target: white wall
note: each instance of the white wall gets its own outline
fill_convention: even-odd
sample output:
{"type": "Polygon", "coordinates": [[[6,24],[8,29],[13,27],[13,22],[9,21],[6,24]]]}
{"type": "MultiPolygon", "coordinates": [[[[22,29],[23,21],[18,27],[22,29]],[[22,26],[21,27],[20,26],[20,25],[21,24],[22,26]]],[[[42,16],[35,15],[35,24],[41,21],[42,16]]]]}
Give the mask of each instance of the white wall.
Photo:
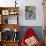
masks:
{"type": "Polygon", "coordinates": [[[20,5],[21,9],[20,7],[20,16],[21,20],[20,21],[21,24],[20,25],[24,26],[22,25],[27,26],[43,26],[43,11],[42,0],[24,0],[26,1],[20,0],[22,1],[20,5]],[[25,6],[36,6],[36,19],[34,20],[25,20],[25,11],[24,13],[25,9],[25,6]],[[23,17],[21,17],[21,16],[22,16],[23,17]]]}
{"type": "MultiPolygon", "coordinates": [[[[17,0],[18,4],[19,5],[16,5],[20,7],[19,12],[19,16],[20,14],[19,19],[19,24],[22,26],[43,26],[43,11],[42,0],[17,0]],[[36,19],[34,20],[25,20],[25,6],[36,6],[36,19]]],[[[8,6],[14,6],[15,5],[14,1],[16,0],[0,0],[0,6],[5,7],[3,6],[8,7],[6,6],[10,7],[8,6]]]]}

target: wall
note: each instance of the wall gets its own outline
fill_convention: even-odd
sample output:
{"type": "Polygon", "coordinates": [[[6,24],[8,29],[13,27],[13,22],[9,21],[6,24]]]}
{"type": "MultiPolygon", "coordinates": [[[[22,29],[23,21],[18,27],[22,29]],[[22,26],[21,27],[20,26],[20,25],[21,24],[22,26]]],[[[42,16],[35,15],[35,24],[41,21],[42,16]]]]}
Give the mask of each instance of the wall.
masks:
{"type": "MultiPolygon", "coordinates": [[[[43,24],[43,11],[42,0],[37,1],[39,0],[30,0],[32,1],[28,0],[17,0],[18,4],[19,5],[16,5],[20,7],[19,12],[19,16],[20,14],[19,18],[19,22],[20,26],[43,26],[44,22],[43,24]],[[25,6],[35,6],[36,8],[36,19],[34,20],[25,20],[25,6]]],[[[14,1],[16,0],[8,0],[10,1],[6,0],[0,0],[0,6],[2,7],[6,6],[5,7],[9,6],[8,7],[12,6],[10,7],[15,6],[15,5],[14,1]]]]}
{"type": "Polygon", "coordinates": [[[20,21],[20,25],[25,26],[43,26],[43,11],[42,0],[36,1],[38,0],[30,0],[32,1],[28,0],[24,0],[26,1],[21,0],[20,3],[22,1],[21,5],[19,6],[21,7],[20,10],[20,16],[21,20],[20,21]],[[36,6],[36,19],[34,20],[25,20],[25,11],[24,13],[25,9],[25,6],[36,6]],[[21,18],[21,16],[22,16],[22,17],[21,18]]]}
{"type": "Polygon", "coordinates": [[[43,31],[42,33],[42,27],[40,26],[21,26],[20,29],[19,35],[20,43],[24,35],[25,31],[27,31],[28,28],[32,28],[35,33],[36,33],[38,38],[41,43],[43,43],[43,33],[42,35],[43,31]]]}

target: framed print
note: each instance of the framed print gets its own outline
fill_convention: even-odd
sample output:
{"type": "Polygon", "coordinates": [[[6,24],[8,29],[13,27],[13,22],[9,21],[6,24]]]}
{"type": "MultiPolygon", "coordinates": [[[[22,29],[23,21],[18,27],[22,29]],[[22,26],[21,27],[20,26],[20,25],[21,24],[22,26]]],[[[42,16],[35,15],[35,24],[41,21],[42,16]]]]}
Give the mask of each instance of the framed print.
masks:
{"type": "Polygon", "coordinates": [[[17,24],[19,22],[17,20],[18,16],[10,16],[8,19],[8,24],[17,24]]]}
{"type": "Polygon", "coordinates": [[[25,19],[34,20],[36,15],[36,10],[35,6],[25,6],[25,19]]]}
{"type": "Polygon", "coordinates": [[[16,12],[12,12],[11,10],[10,15],[15,15],[19,12],[14,11],[16,12]]]}
{"type": "Polygon", "coordinates": [[[3,24],[8,24],[8,17],[10,16],[3,16],[2,21],[3,24]]]}
{"type": "Polygon", "coordinates": [[[12,15],[16,15],[18,12],[14,10],[10,10],[9,14],[12,15]]]}
{"type": "Polygon", "coordinates": [[[2,23],[5,24],[17,24],[18,22],[18,16],[11,15],[13,16],[3,16],[3,17],[2,21],[3,19],[2,23]]]}
{"type": "Polygon", "coordinates": [[[14,15],[14,11],[13,13],[11,10],[10,15],[14,15]]]}
{"type": "Polygon", "coordinates": [[[2,10],[2,15],[9,15],[9,10],[2,10]]]}

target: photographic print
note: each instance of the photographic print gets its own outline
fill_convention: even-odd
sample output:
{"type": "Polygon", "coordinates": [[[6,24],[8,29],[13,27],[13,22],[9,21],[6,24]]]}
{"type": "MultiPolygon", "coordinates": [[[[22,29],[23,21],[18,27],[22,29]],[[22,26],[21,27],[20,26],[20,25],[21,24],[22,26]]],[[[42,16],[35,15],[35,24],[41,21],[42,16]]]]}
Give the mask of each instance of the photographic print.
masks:
{"type": "Polygon", "coordinates": [[[2,10],[2,15],[9,15],[9,10],[2,10]]]}
{"type": "Polygon", "coordinates": [[[4,24],[8,24],[8,16],[3,16],[2,23],[4,24]]]}
{"type": "Polygon", "coordinates": [[[36,16],[36,11],[35,6],[25,6],[25,19],[34,20],[36,16]]]}

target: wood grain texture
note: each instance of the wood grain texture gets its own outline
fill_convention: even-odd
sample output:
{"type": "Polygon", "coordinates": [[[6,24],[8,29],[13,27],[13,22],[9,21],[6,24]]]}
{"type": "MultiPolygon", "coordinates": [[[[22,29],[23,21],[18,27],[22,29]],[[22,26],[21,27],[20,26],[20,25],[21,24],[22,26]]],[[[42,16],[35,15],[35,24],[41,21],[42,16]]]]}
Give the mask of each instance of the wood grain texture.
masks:
{"type": "Polygon", "coordinates": [[[46,0],[43,0],[43,4],[44,14],[44,43],[45,45],[43,46],[46,46],[46,0]]]}
{"type": "Polygon", "coordinates": [[[43,2],[44,14],[44,25],[46,28],[46,0],[43,1],[43,2]]]}
{"type": "Polygon", "coordinates": [[[13,42],[15,41],[6,41],[1,43],[3,43],[3,46],[18,46],[18,41],[13,42]]]}
{"type": "MultiPolygon", "coordinates": [[[[0,32],[2,32],[4,29],[6,29],[6,28],[11,29],[12,31],[15,31],[16,28],[16,32],[18,32],[20,28],[18,23],[18,20],[17,20],[17,24],[8,24],[7,22],[6,24],[3,24],[3,18],[5,18],[6,15],[2,15],[2,10],[9,10],[9,11],[12,11],[12,10],[14,11],[17,12],[17,14],[13,14],[13,15],[9,14],[8,16],[12,16],[15,15],[18,16],[19,14],[18,15],[19,7],[0,7],[0,10],[1,12],[0,15],[1,15],[1,24],[0,24],[0,32]]],[[[4,42],[4,41],[2,41],[2,40],[0,41],[0,46],[18,46],[18,42],[17,41],[13,41],[12,40],[7,42],[7,41],[4,42]]],[[[15,17],[15,16],[14,16],[15,17]]],[[[17,18],[18,19],[18,18],[17,18]]]]}
{"type": "Polygon", "coordinates": [[[1,24],[0,27],[1,31],[3,31],[3,29],[8,28],[12,29],[14,31],[15,28],[18,32],[19,30],[19,25],[18,24],[14,25],[16,24],[1,24]]]}

